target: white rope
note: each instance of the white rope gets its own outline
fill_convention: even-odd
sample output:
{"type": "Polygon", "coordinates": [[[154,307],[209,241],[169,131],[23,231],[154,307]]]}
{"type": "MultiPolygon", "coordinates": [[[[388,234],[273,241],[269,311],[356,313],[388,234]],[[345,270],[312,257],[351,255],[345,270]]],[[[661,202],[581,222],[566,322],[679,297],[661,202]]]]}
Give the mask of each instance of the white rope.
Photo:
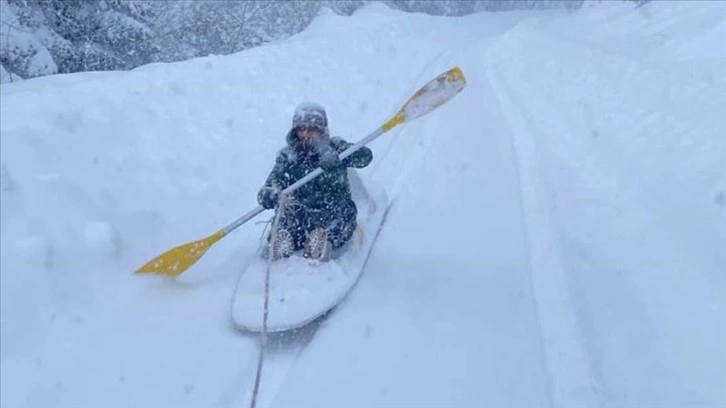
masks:
{"type": "Polygon", "coordinates": [[[277,237],[279,226],[279,221],[286,208],[288,201],[287,195],[283,194],[280,198],[270,234],[270,239],[268,243],[267,254],[267,261],[265,273],[264,294],[263,321],[262,330],[260,334],[260,349],[254,386],[249,408],[255,408],[259,389],[267,344],[268,331],[267,326],[268,319],[269,291],[270,273],[273,257],[273,247],[274,241],[277,237]]]}

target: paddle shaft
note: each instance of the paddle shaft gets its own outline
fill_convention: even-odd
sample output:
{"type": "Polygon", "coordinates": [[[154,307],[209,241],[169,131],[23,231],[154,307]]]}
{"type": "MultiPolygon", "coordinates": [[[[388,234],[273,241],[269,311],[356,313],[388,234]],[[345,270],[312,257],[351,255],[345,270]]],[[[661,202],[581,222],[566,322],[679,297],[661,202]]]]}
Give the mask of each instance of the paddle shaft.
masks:
{"type": "MultiPolygon", "coordinates": [[[[338,157],[342,160],[346,158],[384,133],[392,128],[392,126],[387,128],[384,131],[384,125],[341,153],[338,157]]],[[[262,206],[258,206],[242,216],[221,230],[226,235],[256,216],[265,210],[262,206]]],[[[285,195],[290,194],[305,184],[323,173],[324,170],[317,168],[282,191],[280,194],[285,195]]]]}

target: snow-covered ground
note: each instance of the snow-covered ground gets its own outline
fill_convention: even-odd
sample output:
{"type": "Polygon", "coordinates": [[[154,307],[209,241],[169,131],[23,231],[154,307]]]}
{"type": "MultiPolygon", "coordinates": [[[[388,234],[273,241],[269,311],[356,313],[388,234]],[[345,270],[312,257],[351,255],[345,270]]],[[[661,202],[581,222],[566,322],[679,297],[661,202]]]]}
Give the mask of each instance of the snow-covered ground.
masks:
{"type": "Polygon", "coordinates": [[[256,206],[255,197],[275,158],[297,103],[314,99],[328,108],[332,131],[354,142],[378,127],[419,87],[448,68],[461,66],[469,86],[452,101],[413,123],[400,126],[373,143],[374,162],[360,175],[385,187],[391,200],[389,214],[358,288],[321,325],[273,338],[261,385],[261,406],[359,407],[526,406],[726,406],[726,204],[726,59],[721,42],[726,36],[726,2],[654,2],[638,9],[627,3],[605,2],[574,12],[513,12],[450,18],[401,13],[373,3],[349,18],[327,13],[293,38],[233,55],[142,67],[133,71],[56,75],[0,86],[1,282],[1,407],[247,407],[259,351],[258,337],[233,331],[229,322],[230,299],[239,274],[253,258],[264,226],[251,221],[214,246],[194,267],[175,281],[131,274],[142,263],[175,245],[206,236],[256,206]]]}

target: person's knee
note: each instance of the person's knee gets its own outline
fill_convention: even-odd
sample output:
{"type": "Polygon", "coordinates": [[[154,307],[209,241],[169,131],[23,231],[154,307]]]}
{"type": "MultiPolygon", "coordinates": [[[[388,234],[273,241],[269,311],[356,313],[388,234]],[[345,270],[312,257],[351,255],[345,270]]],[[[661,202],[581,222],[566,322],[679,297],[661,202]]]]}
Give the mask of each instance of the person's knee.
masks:
{"type": "Polygon", "coordinates": [[[340,248],[348,242],[351,238],[357,226],[355,219],[353,219],[352,222],[342,223],[338,225],[341,225],[337,228],[332,229],[329,234],[331,243],[334,249],[340,248]]]}

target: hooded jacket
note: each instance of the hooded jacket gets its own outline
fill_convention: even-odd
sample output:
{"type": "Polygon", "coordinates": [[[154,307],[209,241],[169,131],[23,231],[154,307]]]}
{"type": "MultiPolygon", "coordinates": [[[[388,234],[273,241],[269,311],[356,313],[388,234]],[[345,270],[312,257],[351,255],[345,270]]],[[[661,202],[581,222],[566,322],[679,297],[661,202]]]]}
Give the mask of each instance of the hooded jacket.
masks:
{"type": "MultiPolygon", "coordinates": [[[[331,154],[338,155],[354,144],[352,144],[339,137],[330,137],[326,126],[320,137],[314,145],[310,146],[305,145],[298,138],[294,127],[287,133],[286,140],[287,145],[278,153],[274,166],[258,196],[258,201],[262,204],[262,196],[267,188],[276,192],[280,192],[320,166],[321,157],[331,154]]],[[[292,193],[293,202],[303,206],[306,210],[330,212],[334,213],[353,204],[347,172],[347,167],[360,168],[366,167],[372,161],[373,155],[371,149],[363,147],[341,161],[341,166],[328,170],[302,186],[292,193]]]]}

